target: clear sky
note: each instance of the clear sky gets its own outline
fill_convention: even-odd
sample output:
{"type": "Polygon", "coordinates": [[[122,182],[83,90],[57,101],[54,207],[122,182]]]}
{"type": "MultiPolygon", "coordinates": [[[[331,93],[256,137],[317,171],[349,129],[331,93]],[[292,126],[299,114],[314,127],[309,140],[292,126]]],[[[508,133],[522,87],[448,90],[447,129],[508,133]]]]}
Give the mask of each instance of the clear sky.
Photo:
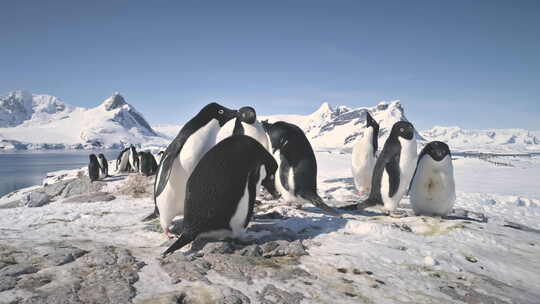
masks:
{"type": "Polygon", "coordinates": [[[401,99],[407,116],[420,130],[436,125],[457,125],[467,128],[504,128],[517,127],[539,130],[540,124],[540,1],[434,1],[319,1],[315,0],[264,1],[0,1],[0,95],[18,89],[54,95],[73,105],[89,107],[95,106],[115,91],[119,91],[152,123],[183,123],[204,104],[214,100],[231,107],[253,105],[260,114],[311,113],[325,100],[334,105],[371,106],[382,100],[401,99]]]}

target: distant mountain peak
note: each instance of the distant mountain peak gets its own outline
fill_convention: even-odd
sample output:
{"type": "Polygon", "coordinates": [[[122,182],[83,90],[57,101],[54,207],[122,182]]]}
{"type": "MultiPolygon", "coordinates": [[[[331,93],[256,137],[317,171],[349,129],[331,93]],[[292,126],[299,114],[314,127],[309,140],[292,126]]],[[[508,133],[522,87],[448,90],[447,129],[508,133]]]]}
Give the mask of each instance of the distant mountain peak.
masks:
{"type": "Polygon", "coordinates": [[[102,104],[105,108],[108,111],[116,109],[121,107],[127,104],[127,103],[121,94],[117,92],[114,92],[110,97],[105,100],[102,104]]]}

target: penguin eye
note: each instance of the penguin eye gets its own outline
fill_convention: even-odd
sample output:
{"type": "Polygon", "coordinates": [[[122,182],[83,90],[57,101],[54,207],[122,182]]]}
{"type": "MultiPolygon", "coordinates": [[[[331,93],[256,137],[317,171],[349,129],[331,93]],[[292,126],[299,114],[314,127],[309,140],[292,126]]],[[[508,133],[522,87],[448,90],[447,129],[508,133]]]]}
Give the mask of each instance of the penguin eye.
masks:
{"type": "Polygon", "coordinates": [[[404,128],[400,128],[400,132],[404,132],[404,128]]]}
{"type": "Polygon", "coordinates": [[[218,114],[222,115],[224,112],[223,108],[222,110],[221,108],[219,111],[218,109],[218,114]]]}

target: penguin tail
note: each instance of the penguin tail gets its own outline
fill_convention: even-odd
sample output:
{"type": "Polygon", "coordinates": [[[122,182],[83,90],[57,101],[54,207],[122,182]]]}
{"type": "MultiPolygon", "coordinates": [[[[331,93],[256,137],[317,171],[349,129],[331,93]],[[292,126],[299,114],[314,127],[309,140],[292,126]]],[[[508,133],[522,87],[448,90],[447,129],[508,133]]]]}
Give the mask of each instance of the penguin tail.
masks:
{"type": "Polygon", "coordinates": [[[300,196],[309,201],[315,206],[324,211],[335,216],[341,217],[341,216],[337,211],[326,204],[318,194],[314,193],[309,193],[305,194],[305,193],[300,196]]]}
{"type": "Polygon", "coordinates": [[[194,234],[183,232],[181,236],[164,252],[161,254],[162,258],[166,257],[190,243],[194,240],[196,236],[194,234]]]}
{"type": "Polygon", "coordinates": [[[358,210],[362,210],[368,207],[374,206],[376,205],[383,204],[383,202],[379,199],[370,197],[360,203],[358,203],[357,208],[358,210]]]}
{"type": "Polygon", "coordinates": [[[159,211],[157,207],[158,206],[156,206],[153,212],[144,218],[143,217],[142,222],[146,222],[154,219],[158,217],[159,215],[159,211]]]}

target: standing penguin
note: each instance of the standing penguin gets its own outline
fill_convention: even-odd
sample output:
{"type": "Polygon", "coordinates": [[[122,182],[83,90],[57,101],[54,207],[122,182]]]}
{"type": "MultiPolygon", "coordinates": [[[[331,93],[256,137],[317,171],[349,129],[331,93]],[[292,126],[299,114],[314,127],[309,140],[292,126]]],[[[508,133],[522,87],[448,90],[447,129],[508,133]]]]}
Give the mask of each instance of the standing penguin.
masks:
{"type": "Polygon", "coordinates": [[[217,133],[226,122],[236,117],[238,112],[224,107],[216,103],[212,103],[205,106],[197,115],[184,125],[179,133],[167,148],[160,163],[154,186],[154,199],[156,207],[153,214],[145,218],[145,220],[151,219],[159,213],[161,226],[165,234],[169,237],[175,236],[169,232],[169,227],[173,218],[184,211],[185,189],[187,181],[193,170],[203,155],[215,145],[217,133]]]}
{"type": "Polygon", "coordinates": [[[131,170],[131,168],[129,162],[130,148],[125,148],[127,149],[122,150],[118,156],[117,158],[116,165],[116,171],[119,172],[127,172],[131,170]]]}
{"type": "Polygon", "coordinates": [[[361,193],[370,193],[372,176],[376,161],[376,155],[378,148],[378,141],[379,125],[371,116],[368,111],[366,113],[366,128],[363,136],[354,146],[352,152],[352,172],[356,189],[361,193]]]}
{"type": "Polygon", "coordinates": [[[158,164],[159,165],[163,156],[164,152],[164,150],[162,150],[158,152],[155,156],[156,161],[158,164]]]}
{"type": "Polygon", "coordinates": [[[362,209],[366,207],[383,204],[386,211],[395,212],[403,195],[406,193],[415,169],[417,154],[417,145],[414,132],[414,127],[410,122],[400,121],[393,125],[391,132],[385,143],[382,151],[377,160],[373,173],[371,191],[368,199],[358,205],[358,209],[362,209]]]}
{"type": "Polygon", "coordinates": [[[452,160],[450,150],[447,144],[439,141],[434,141],[427,144],[420,153],[415,173],[412,180],[409,192],[411,205],[416,215],[438,215],[443,216],[450,212],[456,199],[452,160]]]}
{"type": "Polygon", "coordinates": [[[88,169],[89,177],[91,181],[92,182],[98,180],[100,177],[100,166],[97,158],[95,154],[90,154],[89,157],[90,163],[89,161],[88,169]]]}
{"type": "Polygon", "coordinates": [[[158,165],[152,153],[142,151],[144,152],[140,152],[140,171],[143,175],[148,176],[155,174],[157,171],[158,165]]]}
{"type": "Polygon", "coordinates": [[[247,106],[239,109],[238,112],[238,118],[233,121],[228,122],[222,129],[218,135],[218,142],[224,138],[228,137],[232,135],[246,135],[251,137],[258,141],[264,147],[268,150],[269,148],[269,142],[264,128],[262,124],[258,121],[255,109],[251,107],[247,106]]]}
{"type": "Polygon", "coordinates": [[[108,176],[108,162],[104,155],[105,154],[100,153],[98,156],[98,160],[100,168],[100,179],[106,178],[108,176]]]}
{"type": "MultiPolygon", "coordinates": [[[[248,224],[252,217],[257,193],[257,185],[261,183],[269,185],[273,184],[273,178],[278,166],[271,154],[257,141],[250,137],[243,135],[233,135],[220,142],[204,155],[187,182],[186,191],[185,213],[182,234],[177,241],[164,252],[162,256],[166,256],[195,240],[197,236],[220,238],[227,236],[242,237],[248,224]]],[[[270,191],[275,193],[275,189],[270,186],[270,191]]]]}
{"type": "Polygon", "coordinates": [[[279,167],[275,180],[275,185],[285,202],[310,203],[327,212],[334,215],[339,215],[334,209],[325,204],[317,193],[317,165],[315,155],[310,143],[301,129],[296,125],[281,121],[272,124],[265,121],[263,124],[269,136],[271,151],[277,162],[279,167]]]}
{"type": "Polygon", "coordinates": [[[134,146],[132,145],[130,146],[129,159],[129,163],[133,172],[139,172],[139,157],[137,152],[134,146]]]}

